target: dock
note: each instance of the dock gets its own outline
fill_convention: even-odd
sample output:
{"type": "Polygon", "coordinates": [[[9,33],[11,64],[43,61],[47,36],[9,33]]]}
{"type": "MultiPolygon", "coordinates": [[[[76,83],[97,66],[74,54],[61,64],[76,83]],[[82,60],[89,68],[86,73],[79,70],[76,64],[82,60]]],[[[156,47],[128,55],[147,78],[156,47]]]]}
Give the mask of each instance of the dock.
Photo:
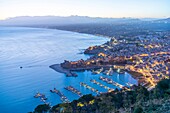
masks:
{"type": "Polygon", "coordinates": [[[111,88],[107,86],[106,86],[99,82],[93,79],[90,80],[90,81],[95,84],[100,86],[101,87],[102,87],[108,90],[108,91],[112,91],[110,90],[114,91],[115,90],[111,88]]]}
{"type": "Polygon", "coordinates": [[[106,75],[112,76],[114,72],[112,68],[109,68],[109,70],[106,70],[102,73],[106,75]]]}
{"type": "Polygon", "coordinates": [[[97,70],[96,71],[92,70],[92,74],[99,74],[105,69],[102,68],[97,70]]]}
{"type": "Polygon", "coordinates": [[[85,83],[81,82],[80,81],[80,85],[83,86],[88,89],[98,94],[101,94],[101,92],[100,92],[96,89],[92,87],[85,83]]]}
{"type": "Polygon", "coordinates": [[[132,84],[128,82],[128,83],[125,84],[128,85],[130,87],[131,87],[135,84],[132,84]]]}
{"type": "Polygon", "coordinates": [[[83,96],[81,92],[72,86],[65,87],[65,89],[69,91],[70,91],[75,94],[76,94],[80,97],[83,96]]]}
{"type": "Polygon", "coordinates": [[[120,74],[125,74],[125,70],[121,69],[117,69],[116,72],[120,74]]]}
{"type": "Polygon", "coordinates": [[[55,88],[53,89],[55,90],[50,90],[50,92],[55,93],[60,96],[61,101],[64,103],[70,103],[70,102],[67,97],[58,90],[55,88]]]}
{"type": "Polygon", "coordinates": [[[116,82],[109,78],[100,76],[99,79],[109,84],[111,84],[118,87],[122,89],[124,86],[116,82]]]}
{"type": "Polygon", "coordinates": [[[35,98],[40,98],[40,100],[46,104],[50,104],[46,102],[47,99],[45,95],[41,93],[37,92],[34,97],[35,98]]]}

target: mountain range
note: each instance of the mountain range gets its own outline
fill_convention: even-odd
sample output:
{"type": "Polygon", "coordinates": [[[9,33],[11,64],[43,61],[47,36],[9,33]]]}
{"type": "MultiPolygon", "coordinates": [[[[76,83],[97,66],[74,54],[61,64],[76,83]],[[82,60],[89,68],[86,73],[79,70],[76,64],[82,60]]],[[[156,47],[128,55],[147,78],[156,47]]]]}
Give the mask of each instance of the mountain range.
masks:
{"type": "Polygon", "coordinates": [[[78,24],[95,23],[127,23],[133,23],[146,21],[166,23],[170,23],[170,18],[164,19],[150,19],[152,18],[147,19],[129,18],[104,18],[96,17],[78,16],[70,16],[66,17],[56,16],[24,16],[19,16],[21,17],[17,17],[9,18],[4,20],[0,20],[0,25],[3,26],[29,26],[46,25],[63,25],[78,24]]]}

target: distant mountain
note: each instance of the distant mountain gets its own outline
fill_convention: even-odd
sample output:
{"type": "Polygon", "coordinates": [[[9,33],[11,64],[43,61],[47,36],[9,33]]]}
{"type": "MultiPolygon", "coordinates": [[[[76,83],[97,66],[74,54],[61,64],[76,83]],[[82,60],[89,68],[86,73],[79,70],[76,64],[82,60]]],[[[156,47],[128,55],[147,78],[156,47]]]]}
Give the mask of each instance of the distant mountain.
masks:
{"type": "Polygon", "coordinates": [[[34,17],[26,16],[23,16],[19,17],[9,18],[5,20],[0,20],[0,25],[3,26],[1,25],[16,26],[29,26],[46,25],[62,25],[77,24],[94,23],[127,23],[140,22],[141,20],[133,18],[101,18],[97,17],[95,18],[84,16],[70,16],[66,17],[54,16],[32,16],[34,17]]]}
{"type": "Polygon", "coordinates": [[[169,18],[156,20],[156,22],[161,23],[170,23],[170,16],[169,18]]]}
{"type": "Polygon", "coordinates": [[[140,18],[140,20],[145,21],[153,21],[163,19],[161,18],[140,18]]]}

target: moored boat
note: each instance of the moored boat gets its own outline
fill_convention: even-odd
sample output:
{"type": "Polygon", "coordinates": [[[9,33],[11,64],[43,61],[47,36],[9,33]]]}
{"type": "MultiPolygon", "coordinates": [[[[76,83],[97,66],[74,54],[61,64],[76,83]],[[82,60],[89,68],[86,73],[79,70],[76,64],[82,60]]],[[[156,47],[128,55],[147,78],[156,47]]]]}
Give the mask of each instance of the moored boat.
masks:
{"type": "Polygon", "coordinates": [[[75,94],[76,94],[81,97],[82,95],[82,93],[78,90],[72,86],[65,87],[65,89],[69,91],[70,91],[75,94]]]}
{"type": "Polygon", "coordinates": [[[58,90],[55,88],[53,89],[55,90],[50,90],[50,92],[55,93],[59,95],[62,102],[65,103],[69,103],[70,102],[67,97],[58,90]]]}

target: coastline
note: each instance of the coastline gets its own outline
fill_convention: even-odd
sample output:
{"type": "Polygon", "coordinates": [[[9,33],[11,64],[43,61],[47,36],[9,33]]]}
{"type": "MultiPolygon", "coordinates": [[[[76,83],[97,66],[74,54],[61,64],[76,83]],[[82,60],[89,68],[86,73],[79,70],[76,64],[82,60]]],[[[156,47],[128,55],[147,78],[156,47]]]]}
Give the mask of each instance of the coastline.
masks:
{"type": "MultiPolygon", "coordinates": [[[[23,28],[21,27],[26,28],[38,29],[42,29],[53,30],[64,31],[74,33],[86,35],[97,36],[97,37],[101,37],[109,39],[113,38],[110,36],[98,34],[88,33],[81,32],[69,30],[66,30],[57,28],[43,27],[27,26],[11,26],[14,27],[23,28]]],[[[0,26],[3,27],[12,27],[10,26],[0,26]]]]}
{"type": "Polygon", "coordinates": [[[79,71],[90,70],[103,68],[107,69],[111,67],[111,65],[101,66],[94,66],[83,68],[74,68],[66,69],[61,66],[61,64],[54,64],[48,67],[50,67],[50,68],[60,73],[63,73],[70,77],[75,73],[72,73],[72,71],[79,71]]]}
{"type": "Polygon", "coordinates": [[[56,64],[49,66],[50,68],[60,73],[63,73],[67,75],[72,74],[69,72],[71,71],[63,68],[62,68],[60,64],[56,64]]]}
{"type": "MultiPolygon", "coordinates": [[[[138,82],[138,83],[144,85],[146,84],[146,88],[149,89],[153,87],[155,87],[156,83],[162,79],[167,78],[169,78],[168,74],[170,73],[168,62],[168,51],[167,52],[168,48],[164,43],[161,42],[166,41],[167,37],[162,34],[157,33],[156,35],[159,37],[162,36],[163,38],[158,38],[157,40],[152,40],[150,37],[146,38],[145,35],[139,35],[139,36],[144,38],[142,40],[138,37],[134,36],[134,37],[130,39],[127,37],[118,37],[118,39],[114,38],[110,38],[112,39],[106,43],[103,44],[98,46],[91,46],[85,50],[84,54],[91,54],[95,56],[90,58],[86,60],[70,61],[65,62],[60,64],[64,64],[65,65],[59,68],[53,65],[53,69],[56,71],[71,75],[71,71],[91,70],[95,69],[104,68],[106,67],[109,68],[115,64],[123,63],[125,64],[129,64],[129,66],[126,70],[126,72],[130,73],[134,79],[135,78],[138,82]],[[157,71],[158,68],[164,68],[161,70],[157,71]],[[161,62],[165,62],[162,66],[161,62]],[[147,70],[152,70],[152,73],[151,71],[147,70]],[[162,49],[159,48],[162,47],[162,49]]],[[[98,36],[107,37],[102,35],[92,34],[98,36]]],[[[78,33],[82,33],[80,32],[75,32],[78,33]]],[[[76,31],[72,31],[70,32],[74,32],[76,31]]],[[[70,30],[65,30],[68,31],[70,30]]]]}

